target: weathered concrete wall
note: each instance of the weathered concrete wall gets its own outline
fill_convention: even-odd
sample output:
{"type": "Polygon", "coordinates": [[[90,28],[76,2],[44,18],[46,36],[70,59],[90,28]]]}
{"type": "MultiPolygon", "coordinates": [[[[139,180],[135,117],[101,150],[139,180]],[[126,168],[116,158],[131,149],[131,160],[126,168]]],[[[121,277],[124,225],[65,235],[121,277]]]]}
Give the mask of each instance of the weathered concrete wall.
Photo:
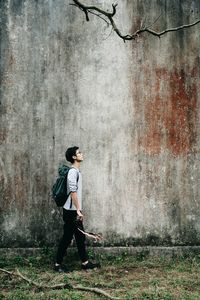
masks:
{"type": "MultiPolygon", "coordinates": [[[[200,48],[199,25],[186,30],[167,34],[159,39],[145,33],[135,41],[125,43],[113,34],[106,39],[110,32],[101,20],[91,16],[91,22],[86,24],[84,16],[66,0],[6,0],[0,2],[1,15],[0,38],[1,55],[0,92],[1,101],[0,110],[1,121],[0,134],[1,151],[0,162],[0,221],[1,227],[0,246],[5,247],[16,247],[39,246],[46,244],[54,245],[60,233],[62,222],[50,196],[50,189],[55,177],[58,164],[63,161],[66,147],[78,144],[85,153],[85,161],[82,167],[84,178],[84,200],[85,228],[103,233],[105,237],[105,244],[136,245],[200,245],[200,187],[200,163],[199,159],[200,141],[199,129],[200,99],[200,48]]],[[[116,21],[124,32],[137,29],[142,19],[146,18],[146,23],[151,25],[160,14],[162,15],[153,27],[160,30],[191,22],[200,17],[200,0],[164,1],[138,1],[124,0],[119,2],[116,21]]],[[[104,8],[110,8],[112,1],[100,1],[104,8]]],[[[84,3],[92,3],[88,0],[84,3]]]]}

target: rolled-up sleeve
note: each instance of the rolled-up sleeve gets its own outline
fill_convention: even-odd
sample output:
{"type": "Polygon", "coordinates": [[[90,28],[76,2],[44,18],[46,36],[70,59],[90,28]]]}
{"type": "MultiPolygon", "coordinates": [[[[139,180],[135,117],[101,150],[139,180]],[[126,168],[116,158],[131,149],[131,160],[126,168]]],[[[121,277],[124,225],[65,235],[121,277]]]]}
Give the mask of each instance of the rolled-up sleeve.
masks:
{"type": "Polygon", "coordinates": [[[78,171],[77,173],[76,169],[73,168],[69,170],[68,177],[68,183],[69,191],[72,192],[76,192],[78,188],[77,179],[78,175],[78,171]]]}

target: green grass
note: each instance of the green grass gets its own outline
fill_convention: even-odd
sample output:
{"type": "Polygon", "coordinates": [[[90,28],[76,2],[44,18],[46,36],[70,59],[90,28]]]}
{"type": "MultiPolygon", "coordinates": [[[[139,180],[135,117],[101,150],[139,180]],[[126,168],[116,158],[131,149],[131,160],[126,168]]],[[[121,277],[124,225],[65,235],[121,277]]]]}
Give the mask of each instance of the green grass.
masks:
{"type": "MultiPolygon", "coordinates": [[[[149,258],[138,256],[136,257],[125,254],[116,256],[104,255],[100,255],[96,258],[101,261],[102,268],[98,270],[88,271],[82,271],[77,256],[73,255],[67,258],[65,262],[72,271],[64,275],[55,273],[52,270],[53,253],[44,248],[40,255],[26,258],[18,256],[8,259],[0,257],[0,267],[10,271],[18,268],[20,272],[29,278],[33,281],[50,285],[58,283],[68,283],[74,285],[79,285],[99,288],[107,292],[111,295],[127,300],[148,300],[200,300],[200,256],[193,257],[168,259],[166,258],[149,258]]],[[[62,290],[42,289],[24,281],[18,277],[7,275],[0,271],[0,299],[19,300],[27,300],[38,299],[46,300],[52,299],[87,300],[104,299],[104,296],[99,296],[90,292],[84,292],[64,289],[62,290]]],[[[94,252],[90,255],[94,258],[94,252]]]]}

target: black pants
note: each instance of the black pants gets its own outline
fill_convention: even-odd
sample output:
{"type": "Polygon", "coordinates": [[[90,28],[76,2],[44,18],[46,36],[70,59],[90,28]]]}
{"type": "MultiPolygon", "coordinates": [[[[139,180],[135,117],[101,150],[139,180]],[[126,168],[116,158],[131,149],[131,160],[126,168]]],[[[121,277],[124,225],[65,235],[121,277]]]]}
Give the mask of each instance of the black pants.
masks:
{"type": "Polygon", "coordinates": [[[57,252],[57,256],[56,263],[61,264],[63,260],[64,254],[65,256],[66,251],[72,240],[73,236],[75,236],[76,244],[78,249],[78,253],[81,260],[83,262],[87,261],[88,257],[87,256],[85,242],[85,235],[78,230],[78,227],[82,230],[84,230],[83,225],[83,223],[79,221],[78,226],[76,220],[77,215],[77,211],[72,211],[64,209],[63,210],[64,229],[64,233],[62,238],[60,241],[57,252]]]}

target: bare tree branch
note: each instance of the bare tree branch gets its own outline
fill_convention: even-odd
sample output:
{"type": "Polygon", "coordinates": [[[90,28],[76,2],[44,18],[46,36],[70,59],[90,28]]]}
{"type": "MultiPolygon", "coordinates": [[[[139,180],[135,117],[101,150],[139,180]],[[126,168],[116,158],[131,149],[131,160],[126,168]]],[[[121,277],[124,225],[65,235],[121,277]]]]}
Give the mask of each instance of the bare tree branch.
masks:
{"type": "MultiPolygon", "coordinates": [[[[86,11],[90,10],[94,10],[106,16],[107,17],[111,17],[111,18],[115,15],[116,11],[117,4],[112,4],[113,11],[111,12],[107,12],[95,6],[87,6],[83,4],[78,0],[73,0],[73,1],[78,8],[85,12],[86,11]]],[[[88,18],[87,21],[89,21],[88,18]]]]}
{"type": "Polygon", "coordinates": [[[76,286],[76,289],[82,291],[86,291],[93,292],[102,296],[102,295],[107,298],[113,300],[119,300],[122,298],[113,297],[106,292],[100,289],[96,288],[91,288],[79,286],[76,286]]]}
{"type": "Polygon", "coordinates": [[[78,229],[79,231],[87,237],[89,238],[93,238],[96,242],[98,241],[100,241],[104,238],[100,235],[92,232],[88,232],[81,230],[79,227],[78,229]]]}
{"type": "Polygon", "coordinates": [[[111,35],[113,31],[113,28],[111,28],[111,30],[109,34],[108,33],[107,37],[103,38],[103,40],[104,40],[108,39],[111,35]]]}
{"type": "Polygon", "coordinates": [[[13,272],[0,268],[0,272],[2,272],[11,276],[15,276],[19,277],[30,284],[35,286],[40,289],[71,289],[75,290],[86,291],[94,293],[105,297],[112,300],[120,300],[120,298],[114,297],[110,295],[106,292],[102,290],[97,288],[93,288],[80,286],[72,286],[71,284],[67,283],[63,283],[51,285],[48,285],[40,283],[33,281],[25,276],[17,269],[16,268],[16,272],[13,272]]]}
{"type": "Polygon", "coordinates": [[[104,20],[109,27],[110,24],[106,19],[101,16],[101,14],[97,14],[89,10],[90,13],[97,16],[103,20],[103,22],[104,20]]]}
{"type": "Polygon", "coordinates": [[[200,24],[200,20],[198,20],[192,23],[188,24],[173,28],[170,28],[160,32],[156,32],[148,28],[145,28],[145,32],[146,31],[154,35],[159,37],[163,35],[168,32],[176,31],[181,30],[185,28],[187,28],[197,25],[199,22],[200,24]]]}
{"type": "Polygon", "coordinates": [[[152,27],[159,19],[161,17],[162,13],[153,21],[154,22],[149,25],[145,27],[149,28],[152,27]]]}
{"type": "Polygon", "coordinates": [[[65,288],[70,289],[74,289],[72,288],[74,287],[67,283],[62,284],[62,283],[54,285],[49,285],[37,283],[38,282],[33,281],[20,273],[20,272],[17,268],[15,273],[14,271],[11,272],[9,271],[4,269],[0,269],[0,273],[1,272],[8,274],[12,276],[15,276],[19,277],[30,284],[36,286],[36,287],[42,289],[40,288],[55,289],[63,289],[65,288]]]}
{"type": "Polygon", "coordinates": [[[169,32],[181,30],[197,25],[200,21],[200,20],[196,20],[195,22],[188,24],[182,25],[178,27],[170,28],[168,28],[160,32],[157,32],[149,28],[154,24],[155,24],[160,17],[160,15],[154,22],[154,23],[149,26],[144,26],[143,28],[143,23],[141,23],[141,27],[136,31],[132,34],[128,34],[124,35],[121,32],[118,28],[113,18],[116,13],[116,10],[117,4],[112,4],[112,12],[110,12],[103,10],[96,6],[88,6],[84,5],[81,1],[77,0],[73,0],[74,3],[70,5],[73,5],[77,7],[84,12],[86,16],[86,20],[89,21],[89,13],[94,14],[102,19],[107,22],[107,24],[111,25],[113,29],[119,37],[123,39],[124,43],[127,40],[134,40],[141,34],[145,32],[151,34],[160,38],[163,35],[169,32]],[[101,14],[95,14],[94,11],[95,11],[101,14]],[[105,17],[104,19],[102,16],[103,14],[105,17]]]}

